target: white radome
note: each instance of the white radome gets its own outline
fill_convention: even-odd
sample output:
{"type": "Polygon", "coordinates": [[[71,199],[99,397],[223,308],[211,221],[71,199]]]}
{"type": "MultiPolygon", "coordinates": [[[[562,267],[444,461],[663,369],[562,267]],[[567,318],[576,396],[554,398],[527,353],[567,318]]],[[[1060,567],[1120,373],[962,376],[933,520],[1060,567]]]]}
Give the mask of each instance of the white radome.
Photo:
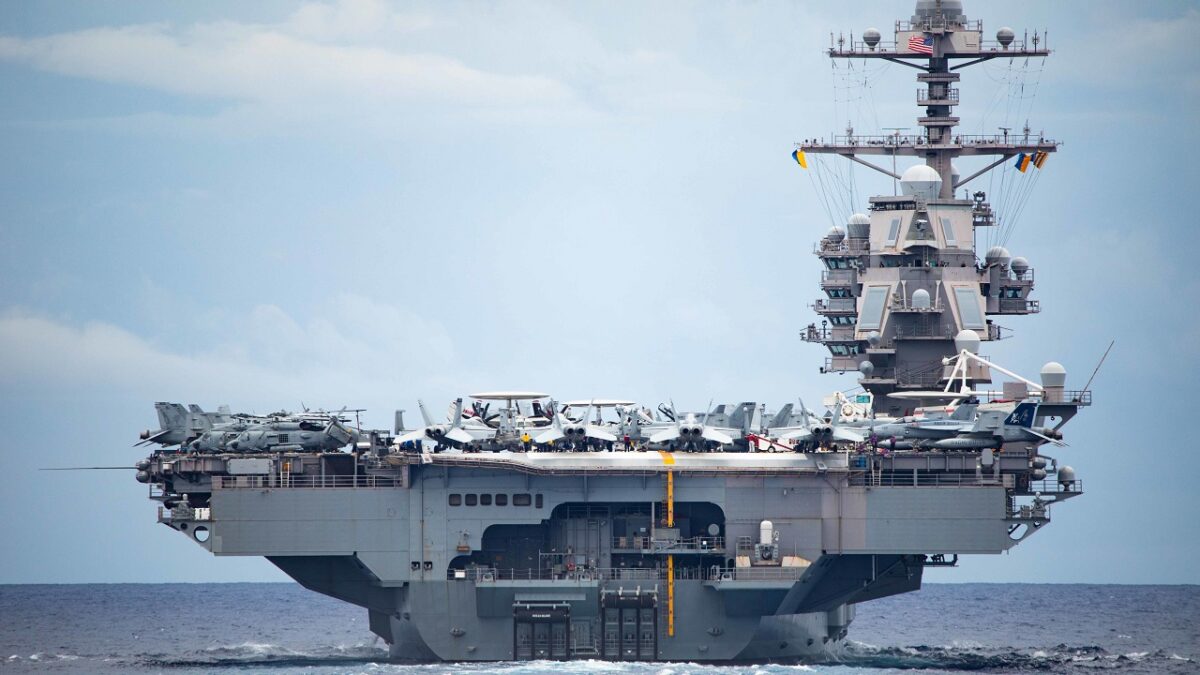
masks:
{"type": "Polygon", "coordinates": [[[940,192],[942,180],[939,174],[931,167],[927,165],[916,165],[904,170],[900,180],[900,185],[904,195],[917,197],[927,200],[937,198],[940,192]]]}

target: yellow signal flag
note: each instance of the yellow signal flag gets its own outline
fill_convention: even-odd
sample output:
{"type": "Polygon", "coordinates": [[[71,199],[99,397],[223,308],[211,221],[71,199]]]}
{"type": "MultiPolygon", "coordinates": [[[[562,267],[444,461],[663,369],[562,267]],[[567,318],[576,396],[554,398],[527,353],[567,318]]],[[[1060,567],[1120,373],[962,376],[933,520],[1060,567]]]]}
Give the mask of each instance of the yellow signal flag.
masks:
{"type": "Polygon", "coordinates": [[[805,154],[802,150],[795,150],[792,154],[792,156],[795,160],[802,168],[807,169],[808,166],[805,154]]]}
{"type": "Polygon", "coordinates": [[[1046,161],[1048,157],[1048,153],[1044,151],[1039,151],[1035,153],[1033,161],[1034,166],[1039,169],[1041,169],[1046,161]]]}

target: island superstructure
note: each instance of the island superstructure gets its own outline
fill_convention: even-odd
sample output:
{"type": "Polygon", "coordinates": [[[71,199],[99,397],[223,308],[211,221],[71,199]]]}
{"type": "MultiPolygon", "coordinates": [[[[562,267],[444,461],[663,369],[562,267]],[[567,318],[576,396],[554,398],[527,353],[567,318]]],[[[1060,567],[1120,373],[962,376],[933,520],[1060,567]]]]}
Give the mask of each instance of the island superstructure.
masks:
{"type": "Polygon", "coordinates": [[[157,403],[160,429],[143,433],[143,442],[161,445],[136,467],[159,507],[158,521],[217,556],[263,556],[305,587],[365,608],[371,631],[389,643],[392,659],[422,661],[496,661],[540,659],[731,662],[824,659],[838,653],[860,603],[919,589],[926,567],[956,565],[960,554],[1001,554],[1049,524],[1052,504],[1082,494],[1082,481],[1043,450],[1062,443],[1062,425],[1090,402],[1090,392],[1067,390],[1062,366],[1048,362],[1035,382],[978,354],[1001,330],[988,317],[1035,311],[1032,268],[1001,250],[975,255],[976,233],[996,220],[983,193],[955,197],[974,176],[955,176],[952,159],[970,154],[1041,163],[1058,145],[1043,138],[969,137],[955,133],[958,67],[991,58],[1042,57],[1049,52],[1002,29],[991,43],[957,2],[921,0],[911,21],[896,22],[895,42],[883,42],[877,30],[830,48],[830,57],[898,60],[918,68],[921,135],[842,138],[798,144],[796,155],[833,153],[896,175],[862,156],[891,155],[924,161],[896,176],[904,194],[870,198],[868,211],[831,230],[815,248],[825,266],[817,310],[832,327],[811,325],[802,335],[831,349],[824,371],[858,371],[866,405],[839,396],[825,415],[791,403],[772,411],[757,401],[732,402],[690,414],[663,403],[656,411],[631,401],[586,399],[561,404],[539,391],[482,392],[452,402],[445,420],[422,409],[423,425],[409,429],[398,411],[393,429],[363,430],[350,411],[244,415],[157,403]],[[999,391],[984,390],[994,377],[1007,379],[999,391]]]}

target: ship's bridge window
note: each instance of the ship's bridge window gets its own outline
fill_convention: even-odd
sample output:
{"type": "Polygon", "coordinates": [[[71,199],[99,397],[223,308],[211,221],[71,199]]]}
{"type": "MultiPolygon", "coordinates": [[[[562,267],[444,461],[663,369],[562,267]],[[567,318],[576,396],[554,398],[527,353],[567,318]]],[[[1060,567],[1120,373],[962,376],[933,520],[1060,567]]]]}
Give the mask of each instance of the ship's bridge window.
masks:
{"type": "Polygon", "coordinates": [[[885,240],[885,246],[895,246],[898,240],[899,232],[902,218],[896,217],[891,220],[886,242],[885,240]]]}
{"type": "Polygon", "coordinates": [[[856,344],[835,344],[829,346],[832,354],[839,356],[846,356],[855,355],[860,353],[860,347],[856,344]]]}
{"type": "Polygon", "coordinates": [[[506,506],[508,503],[508,494],[495,494],[495,505],[500,506],[506,506]]]}
{"type": "Polygon", "coordinates": [[[515,506],[530,506],[532,502],[531,494],[525,493],[519,493],[512,496],[512,504],[515,506]]]}
{"type": "Polygon", "coordinates": [[[954,288],[954,292],[962,328],[980,330],[985,328],[983,313],[980,304],[980,298],[976,290],[971,287],[962,286],[954,288]]]}
{"type": "Polygon", "coordinates": [[[465,502],[466,506],[476,506],[478,503],[478,498],[476,494],[466,494],[465,498],[465,502]]]}
{"type": "Polygon", "coordinates": [[[846,298],[851,296],[849,289],[845,288],[831,288],[826,290],[830,298],[846,298]]]}
{"type": "Polygon", "coordinates": [[[480,494],[479,497],[479,504],[483,506],[488,506],[492,505],[492,494],[480,494]]]}
{"type": "Polygon", "coordinates": [[[1022,297],[1020,288],[1002,288],[1002,297],[1007,298],[1018,298],[1018,299],[1022,297]]]}
{"type": "Polygon", "coordinates": [[[943,216],[939,216],[943,235],[947,247],[957,247],[957,242],[954,234],[954,230],[950,218],[943,216]]]}
{"type": "Polygon", "coordinates": [[[834,315],[829,317],[829,319],[833,325],[849,326],[856,324],[856,317],[852,315],[834,315]]]}
{"type": "Polygon", "coordinates": [[[462,503],[462,494],[453,493],[448,495],[448,502],[450,506],[460,506],[462,503]]]}
{"type": "Polygon", "coordinates": [[[890,286],[870,286],[862,303],[862,310],[858,325],[859,330],[879,330],[882,325],[886,299],[890,291],[890,286]]]}

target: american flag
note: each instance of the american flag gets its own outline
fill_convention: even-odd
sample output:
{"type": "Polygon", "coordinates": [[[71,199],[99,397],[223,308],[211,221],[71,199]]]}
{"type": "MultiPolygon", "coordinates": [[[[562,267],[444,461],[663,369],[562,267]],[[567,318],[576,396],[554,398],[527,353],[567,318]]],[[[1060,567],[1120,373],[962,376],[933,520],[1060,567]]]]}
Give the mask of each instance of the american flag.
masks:
{"type": "Polygon", "coordinates": [[[929,55],[933,55],[933,38],[918,34],[913,34],[908,43],[908,51],[929,55]]]}

